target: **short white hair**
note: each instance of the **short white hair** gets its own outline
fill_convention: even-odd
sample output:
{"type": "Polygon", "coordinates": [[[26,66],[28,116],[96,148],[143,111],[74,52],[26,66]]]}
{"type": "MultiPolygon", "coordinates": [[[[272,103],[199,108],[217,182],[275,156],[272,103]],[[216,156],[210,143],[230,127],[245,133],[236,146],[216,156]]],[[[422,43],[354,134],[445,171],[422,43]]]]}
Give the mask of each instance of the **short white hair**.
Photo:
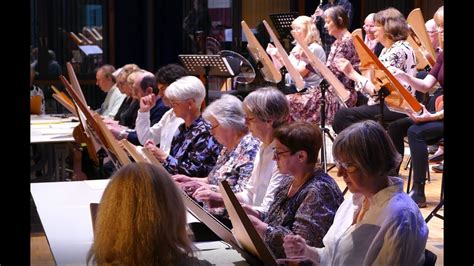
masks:
{"type": "Polygon", "coordinates": [[[168,99],[173,100],[181,100],[194,99],[195,103],[198,108],[201,106],[203,99],[204,101],[206,91],[204,86],[201,80],[194,76],[184,76],[169,85],[165,91],[165,95],[168,99]]]}
{"type": "Polygon", "coordinates": [[[245,114],[243,108],[243,104],[241,100],[234,96],[229,94],[224,94],[221,98],[216,100],[209,105],[204,111],[202,115],[205,120],[208,121],[212,118],[216,119],[219,124],[223,127],[237,130],[243,132],[247,132],[248,129],[245,123],[245,114]]]}

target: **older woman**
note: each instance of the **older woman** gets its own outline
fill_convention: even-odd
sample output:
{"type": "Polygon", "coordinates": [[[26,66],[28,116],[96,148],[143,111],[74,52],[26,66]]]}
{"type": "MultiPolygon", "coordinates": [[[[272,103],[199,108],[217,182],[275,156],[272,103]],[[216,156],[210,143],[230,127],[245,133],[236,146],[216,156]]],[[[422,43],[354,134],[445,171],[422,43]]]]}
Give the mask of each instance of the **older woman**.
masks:
{"type": "MultiPolygon", "coordinates": [[[[271,87],[265,87],[252,92],[244,99],[243,106],[245,114],[246,122],[252,135],[260,140],[261,142],[259,151],[254,161],[252,174],[244,189],[236,195],[240,202],[245,204],[245,208],[258,212],[266,212],[274,199],[274,194],[283,177],[279,172],[276,163],[272,160],[275,143],[273,134],[274,130],[286,122],[288,118],[289,110],[289,104],[284,94],[275,88],[271,87]]],[[[199,201],[205,202],[212,207],[223,207],[223,202],[222,195],[218,192],[213,191],[206,187],[199,187],[192,196],[199,201]]]]}
{"type": "MultiPolygon", "coordinates": [[[[211,133],[223,147],[219,156],[216,164],[209,174],[207,179],[198,178],[181,175],[174,175],[173,177],[188,194],[193,194],[197,188],[202,186],[213,191],[218,191],[218,181],[225,180],[228,182],[235,193],[242,191],[251,175],[254,166],[253,163],[260,146],[260,141],[254,137],[248,132],[248,128],[245,123],[245,117],[241,101],[237,97],[230,95],[223,95],[221,98],[213,102],[207,107],[203,113],[203,118],[211,124],[211,133]]],[[[213,215],[221,216],[225,213],[223,208],[208,208],[206,204],[205,206],[213,215]]]]}
{"type": "MultiPolygon", "coordinates": [[[[416,59],[414,51],[406,40],[409,32],[409,27],[403,15],[397,10],[393,8],[388,8],[375,14],[374,18],[375,22],[375,27],[374,34],[376,38],[384,47],[379,57],[379,59],[385,67],[392,67],[397,68],[406,73],[413,76],[416,74],[416,59]]],[[[341,108],[335,115],[334,121],[332,125],[335,132],[338,133],[353,123],[367,119],[376,120],[380,114],[380,105],[377,92],[376,87],[371,80],[357,72],[347,60],[341,58],[337,63],[337,67],[349,78],[356,82],[356,89],[369,96],[369,101],[366,105],[350,108],[341,108]]],[[[383,114],[385,122],[391,122],[406,117],[406,115],[398,112],[390,111],[387,106],[383,106],[384,110],[383,114]]],[[[405,86],[409,92],[415,93],[410,86],[405,86]]]]}
{"type": "MultiPolygon", "coordinates": [[[[324,13],[325,27],[328,31],[330,35],[336,38],[331,47],[330,53],[327,58],[326,65],[342,83],[347,90],[350,91],[350,95],[345,104],[350,107],[356,105],[357,101],[357,94],[354,88],[354,82],[348,78],[340,71],[336,67],[336,60],[339,58],[347,58],[353,65],[357,67],[360,61],[352,41],[352,36],[348,29],[348,18],[347,13],[342,6],[337,6],[327,9],[324,13]]],[[[318,88],[299,95],[289,95],[288,97],[291,103],[290,115],[292,120],[297,121],[304,121],[314,123],[320,123],[321,89],[318,88]]],[[[326,96],[325,116],[327,124],[331,124],[335,113],[340,107],[340,103],[339,99],[330,88],[326,96]]]]}
{"type": "Polygon", "coordinates": [[[203,84],[197,77],[191,76],[184,76],[173,83],[165,90],[165,97],[167,97],[176,115],[184,120],[184,123],[179,126],[178,130],[174,136],[171,145],[171,149],[169,154],[156,146],[153,140],[149,140],[144,147],[150,151],[163,165],[167,169],[170,174],[183,174],[196,177],[207,177],[210,171],[214,166],[221,148],[210,133],[210,125],[201,117],[200,107],[205,95],[205,89],[203,84]]]}
{"type": "Polygon", "coordinates": [[[282,244],[284,236],[290,234],[300,234],[309,246],[323,247],[322,239],[332,224],[336,211],[343,200],[343,196],[335,181],[320,168],[315,166],[322,143],[321,130],[315,125],[305,122],[296,122],[274,130],[275,142],[274,158],[277,162],[280,173],[290,175],[281,182],[275,193],[275,199],[267,213],[262,213],[260,217],[249,216],[257,231],[271,248],[277,258],[285,257],[282,244]]]}
{"type": "Polygon", "coordinates": [[[95,223],[95,233],[94,240],[87,259],[98,265],[112,264],[123,265],[211,265],[206,261],[199,260],[193,256],[191,239],[187,236],[186,223],[186,211],[180,193],[164,169],[147,163],[131,163],[118,171],[110,181],[102,196],[95,223]]]}
{"type": "Polygon", "coordinates": [[[342,176],[348,188],[353,194],[348,196],[338,209],[332,225],[323,239],[324,247],[318,248],[310,247],[305,243],[305,239],[297,235],[289,235],[285,237],[283,247],[288,258],[303,256],[310,258],[315,264],[328,265],[422,265],[424,261],[426,243],[428,235],[428,229],[418,207],[403,190],[403,179],[389,175],[400,161],[400,157],[384,128],[375,122],[368,120],[351,125],[338,135],[333,145],[333,153],[338,169],[338,176],[342,176]]]}
{"type": "Polygon", "coordinates": [[[144,145],[148,139],[152,139],[155,143],[159,143],[160,148],[165,152],[170,153],[172,139],[180,124],[181,124],[185,121],[181,118],[177,117],[173,109],[168,110],[162,117],[158,123],[152,124],[150,122],[150,110],[156,105],[158,97],[162,100],[166,106],[171,106],[168,100],[165,96],[165,91],[168,86],[181,77],[188,75],[188,71],[181,66],[176,64],[169,64],[159,69],[155,75],[158,91],[158,96],[152,94],[145,96],[140,99],[140,107],[138,111],[136,123],[136,133],[141,144],[144,145]]]}

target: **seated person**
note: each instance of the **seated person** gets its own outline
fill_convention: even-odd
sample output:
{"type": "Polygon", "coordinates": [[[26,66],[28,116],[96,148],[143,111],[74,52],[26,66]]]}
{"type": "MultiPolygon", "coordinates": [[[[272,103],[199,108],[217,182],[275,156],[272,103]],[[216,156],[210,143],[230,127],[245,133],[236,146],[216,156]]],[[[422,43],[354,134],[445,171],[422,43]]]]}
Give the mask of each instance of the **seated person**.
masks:
{"type": "MultiPolygon", "coordinates": [[[[169,153],[171,146],[172,139],[180,124],[181,124],[185,121],[177,116],[172,108],[167,111],[157,123],[151,125],[150,118],[150,111],[156,104],[157,95],[151,94],[140,99],[140,108],[137,115],[136,124],[136,133],[141,145],[145,144],[147,140],[152,139],[155,143],[159,143],[160,148],[164,151],[169,153]]],[[[162,99],[164,105],[170,107],[171,105],[169,101],[165,96],[165,91],[168,86],[181,77],[188,75],[188,71],[180,65],[174,64],[169,64],[159,69],[155,75],[158,91],[158,97],[162,99]]]]}
{"type": "Polygon", "coordinates": [[[179,191],[172,181],[168,173],[162,168],[146,163],[131,163],[120,169],[110,180],[102,196],[95,222],[95,230],[94,241],[89,252],[87,261],[98,265],[111,264],[120,265],[211,265],[208,261],[200,260],[193,256],[192,242],[187,234],[186,223],[186,210],[179,191]]]}
{"type": "MultiPolygon", "coordinates": [[[[284,89],[284,94],[290,94],[307,90],[312,90],[317,88],[323,79],[322,75],[317,71],[312,68],[307,57],[303,52],[302,48],[294,41],[295,45],[289,54],[288,57],[292,65],[301,76],[303,78],[305,87],[300,89],[296,88],[294,82],[289,73],[286,73],[285,78],[285,85],[290,87],[284,89]]],[[[321,45],[321,41],[318,30],[310,17],[304,16],[299,16],[292,22],[291,27],[295,32],[297,34],[304,40],[310,51],[324,63],[326,62],[326,55],[321,45]]],[[[274,65],[279,69],[284,65],[283,60],[277,48],[268,42],[267,51],[272,57],[274,65]]]]}
{"type": "Polygon", "coordinates": [[[303,237],[309,246],[323,247],[322,239],[332,224],[336,211],[343,200],[343,195],[334,179],[316,165],[318,154],[322,144],[322,136],[319,127],[306,122],[295,122],[276,129],[274,134],[276,141],[273,158],[277,163],[280,173],[288,175],[281,182],[275,193],[275,199],[267,212],[256,216],[249,216],[255,228],[259,234],[271,248],[277,258],[284,258],[285,254],[282,246],[284,236],[291,234],[297,234],[303,237]]]}
{"type": "MultiPolygon", "coordinates": [[[[416,59],[414,51],[406,39],[409,33],[409,28],[405,18],[396,8],[388,8],[378,12],[374,16],[375,25],[374,34],[376,38],[384,47],[379,57],[380,62],[387,68],[391,66],[413,76],[416,74],[416,59]]],[[[343,72],[347,77],[355,81],[356,85],[356,89],[369,97],[367,105],[358,106],[349,108],[341,108],[336,112],[332,126],[337,134],[350,125],[357,122],[369,119],[374,121],[378,119],[380,114],[380,105],[378,92],[379,88],[375,85],[372,78],[368,78],[356,71],[346,59],[340,58],[336,63],[339,70],[343,72]]],[[[389,123],[408,116],[402,113],[391,111],[385,102],[383,109],[383,113],[384,123],[389,123]]],[[[416,92],[408,85],[402,84],[410,93],[414,94],[416,92]]],[[[370,70],[363,74],[370,75],[370,70]]]]}
{"type": "MultiPolygon", "coordinates": [[[[245,208],[257,212],[266,212],[274,199],[274,194],[284,176],[279,172],[275,161],[272,160],[273,156],[273,150],[275,146],[274,131],[288,120],[289,110],[289,104],[283,93],[274,87],[264,87],[250,93],[243,101],[243,107],[245,114],[246,123],[252,135],[261,141],[260,147],[253,164],[253,171],[247,183],[241,192],[236,193],[236,197],[240,202],[245,204],[245,208]]],[[[197,200],[203,202],[213,208],[224,206],[222,195],[217,191],[212,191],[210,188],[202,186],[194,192],[193,197],[197,200]]]]}
{"type": "Polygon", "coordinates": [[[117,112],[126,95],[122,94],[116,85],[116,78],[113,74],[115,70],[114,66],[110,65],[103,65],[97,70],[96,75],[96,84],[101,90],[107,94],[101,107],[96,111],[104,117],[113,118],[117,112]]]}
{"type": "MultiPolygon", "coordinates": [[[[211,133],[218,142],[223,145],[222,149],[215,166],[208,175],[207,179],[191,177],[184,175],[174,175],[173,177],[188,194],[192,195],[199,187],[203,186],[213,191],[219,191],[218,182],[224,180],[228,181],[234,193],[242,191],[247,183],[251,175],[254,166],[253,163],[260,146],[260,141],[250,134],[245,123],[245,117],[241,101],[237,97],[230,95],[223,95],[221,98],[213,102],[207,107],[203,113],[203,117],[211,126],[211,133]]],[[[224,208],[210,208],[205,203],[204,207],[211,213],[216,216],[224,217],[224,208]]]]}
{"type": "Polygon", "coordinates": [[[418,207],[403,190],[403,179],[389,175],[398,165],[401,159],[384,128],[374,121],[368,120],[353,124],[338,134],[333,145],[333,153],[338,169],[338,176],[342,176],[350,192],[337,211],[332,225],[323,239],[324,247],[318,248],[307,246],[305,238],[298,235],[286,235],[284,241],[284,249],[287,257],[299,260],[302,256],[309,259],[316,265],[423,265],[425,254],[425,248],[428,236],[428,228],[418,207]]]}
{"type": "MultiPolygon", "coordinates": [[[[154,95],[154,105],[148,110],[150,114],[149,117],[150,124],[153,125],[159,121],[162,117],[169,109],[164,103],[161,97],[155,97],[158,92],[156,85],[156,80],[153,74],[146,72],[139,72],[135,77],[132,89],[134,97],[138,100],[142,98],[150,95],[154,95]]],[[[115,126],[111,126],[109,127],[111,131],[118,140],[122,139],[126,139],[130,142],[135,145],[140,145],[136,130],[123,127],[119,125],[115,124],[115,126]]]]}
{"type": "Polygon", "coordinates": [[[172,140],[170,153],[168,153],[157,147],[153,140],[150,139],[144,146],[147,149],[160,161],[170,174],[182,174],[195,177],[207,177],[212,168],[215,166],[221,147],[210,133],[211,126],[202,118],[200,108],[205,96],[205,88],[201,80],[194,76],[185,76],[172,83],[165,91],[165,97],[168,98],[176,115],[184,120],[184,123],[180,125],[172,140]]]}

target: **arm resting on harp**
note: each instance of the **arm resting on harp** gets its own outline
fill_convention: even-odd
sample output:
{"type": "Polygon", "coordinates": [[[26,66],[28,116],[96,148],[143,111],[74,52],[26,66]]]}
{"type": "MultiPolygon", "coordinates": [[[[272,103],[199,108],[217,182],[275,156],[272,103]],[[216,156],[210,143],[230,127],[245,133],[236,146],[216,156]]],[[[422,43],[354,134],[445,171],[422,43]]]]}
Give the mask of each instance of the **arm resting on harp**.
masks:
{"type": "Polygon", "coordinates": [[[357,72],[348,60],[344,58],[340,58],[335,60],[336,66],[338,70],[342,72],[348,77],[356,83],[356,87],[355,85],[356,90],[365,92],[370,95],[374,95],[375,94],[377,89],[375,85],[373,84],[371,80],[357,72]]]}

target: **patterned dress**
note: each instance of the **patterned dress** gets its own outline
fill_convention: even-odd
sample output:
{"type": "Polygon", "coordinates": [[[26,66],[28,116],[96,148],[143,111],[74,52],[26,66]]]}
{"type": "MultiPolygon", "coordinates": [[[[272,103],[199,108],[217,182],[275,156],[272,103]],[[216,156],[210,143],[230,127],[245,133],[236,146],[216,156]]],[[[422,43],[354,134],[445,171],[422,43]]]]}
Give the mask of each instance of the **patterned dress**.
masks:
{"type": "Polygon", "coordinates": [[[197,177],[207,177],[209,173],[216,163],[218,155],[221,149],[221,146],[210,133],[210,125],[200,116],[188,127],[186,127],[185,123],[181,124],[175,134],[172,141],[170,153],[163,165],[171,175],[180,174],[197,177]]]}
{"type": "MultiPolygon", "coordinates": [[[[241,138],[240,142],[233,150],[229,150],[224,147],[221,152],[214,167],[209,174],[208,178],[209,184],[217,187],[219,181],[225,180],[228,182],[234,194],[243,190],[252,173],[253,167],[253,163],[260,146],[260,141],[250,134],[247,134],[241,138]]],[[[223,216],[225,208],[210,208],[204,203],[204,207],[211,213],[216,216],[223,216]]]]}
{"type": "MultiPolygon", "coordinates": [[[[344,73],[338,70],[335,64],[335,60],[339,58],[344,58],[350,61],[356,71],[358,71],[360,61],[352,40],[352,36],[348,33],[340,40],[336,40],[333,44],[329,55],[327,59],[326,65],[329,69],[343,84],[346,90],[350,91],[350,98],[344,103],[349,107],[355,106],[357,99],[357,94],[354,88],[354,81],[346,77],[344,73]]],[[[320,124],[321,88],[315,88],[302,93],[298,93],[287,95],[287,97],[290,102],[290,121],[303,121],[320,124]]],[[[325,108],[326,124],[332,124],[336,111],[340,109],[341,106],[338,98],[333,90],[331,85],[325,94],[326,98],[326,104],[325,108]]]]}
{"type": "Polygon", "coordinates": [[[284,250],[282,245],[284,236],[288,234],[297,234],[303,237],[310,246],[319,247],[323,247],[322,240],[332,224],[337,210],[343,199],[343,195],[334,179],[322,171],[322,169],[316,169],[313,174],[299,190],[292,197],[288,197],[288,192],[294,178],[290,177],[283,179],[275,194],[274,201],[270,207],[268,213],[261,219],[269,225],[264,234],[264,239],[274,253],[277,258],[285,258],[284,250]]]}

